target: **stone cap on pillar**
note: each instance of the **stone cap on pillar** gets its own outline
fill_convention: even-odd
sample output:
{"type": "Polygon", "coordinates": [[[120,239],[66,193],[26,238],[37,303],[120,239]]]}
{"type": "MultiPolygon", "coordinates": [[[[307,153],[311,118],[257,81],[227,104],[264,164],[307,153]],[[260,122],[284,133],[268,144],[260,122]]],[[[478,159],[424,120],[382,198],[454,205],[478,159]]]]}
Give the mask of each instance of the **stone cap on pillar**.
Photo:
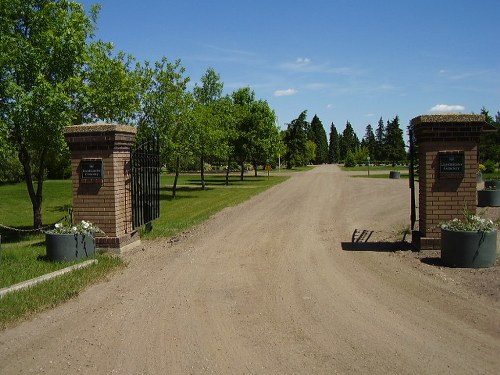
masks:
{"type": "Polygon", "coordinates": [[[92,124],[74,125],[64,128],[64,135],[70,149],[72,150],[83,149],[81,150],[99,149],[103,150],[110,149],[114,149],[129,148],[135,138],[137,131],[135,127],[129,125],[100,123],[98,124],[92,124]]]}
{"type": "Polygon", "coordinates": [[[436,114],[434,115],[423,115],[413,118],[410,123],[417,142],[419,143],[428,141],[437,142],[464,141],[471,141],[478,142],[481,132],[490,130],[491,125],[486,122],[484,115],[468,114],[436,114]]]}

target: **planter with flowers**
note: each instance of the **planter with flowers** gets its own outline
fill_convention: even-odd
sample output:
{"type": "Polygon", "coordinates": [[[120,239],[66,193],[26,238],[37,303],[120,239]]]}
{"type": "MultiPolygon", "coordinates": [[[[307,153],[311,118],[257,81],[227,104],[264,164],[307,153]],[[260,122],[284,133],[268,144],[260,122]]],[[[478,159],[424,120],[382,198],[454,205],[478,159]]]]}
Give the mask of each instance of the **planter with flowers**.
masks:
{"type": "Polygon", "coordinates": [[[97,226],[89,222],[83,220],[78,224],[65,224],[59,223],[55,225],[54,229],[50,230],[45,233],[46,239],[46,248],[48,261],[70,261],[86,257],[94,256],[95,252],[95,234],[102,232],[97,226]]]}
{"type": "Polygon", "coordinates": [[[454,267],[477,268],[490,267],[495,264],[497,253],[497,229],[498,225],[491,220],[482,218],[465,210],[463,220],[456,219],[440,224],[441,232],[441,260],[444,265],[454,267]]]}

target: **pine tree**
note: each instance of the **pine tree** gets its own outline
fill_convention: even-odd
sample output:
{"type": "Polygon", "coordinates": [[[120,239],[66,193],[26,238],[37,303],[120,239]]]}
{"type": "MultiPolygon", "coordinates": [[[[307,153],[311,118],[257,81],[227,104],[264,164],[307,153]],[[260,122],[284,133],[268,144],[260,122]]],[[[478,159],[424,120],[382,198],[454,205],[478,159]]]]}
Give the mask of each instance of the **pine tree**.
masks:
{"type": "Polygon", "coordinates": [[[375,149],[373,157],[374,156],[375,160],[379,161],[383,161],[386,159],[385,144],[386,131],[382,117],[380,117],[377,128],[375,134],[375,149]]]}
{"type": "Polygon", "coordinates": [[[361,143],[361,146],[367,148],[369,156],[373,158],[375,156],[376,148],[376,139],[371,124],[368,124],[365,131],[365,135],[361,143]]]}
{"type": "Polygon", "coordinates": [[[346,126],[342,134],[340,145],[340,159],[344,161],[349,151],[354,152],[359,145],[359,140],[352,127],[349,121],[347,121],[346,126]]]}
{"type": "Polygon", "coordinates": [[[316,145],[316,154],[314,164],[322,164],[328,162],[328,144],[325,130],[319,118],[315,115],[312,120],[310,126],[311,126],[312,140],[316,145]]]}
{"type": "Polygon", "coordinates": [[[306,120],[307,111],[303,111],[298,118],[293,120],[288,126],[283,139],[287,149],[285,156],[285,160],[288,170],[295,166],[305,165],[307,162],[306,157],[307,151],[306,144],[308,140],[307,135],[308,124],[306,120]]]}
{"type": "Polygon", "coordinates": [[[405,145],[403,137],[403,132],[400,127],[399,118],[396,114],[396,117],[391,121],[387,123],[386,136],[385,144],[388,158],[391,162],[394,167],[396,163],[406,161],[406,156],[405,145]]]}
{"type": "Polygon", "coordinates": [[[340,154],[339,135],[337,130],[333,122],[331,124],[329,138],[328,160],[328,163],[338,163],[340,158],[340,154]]]}

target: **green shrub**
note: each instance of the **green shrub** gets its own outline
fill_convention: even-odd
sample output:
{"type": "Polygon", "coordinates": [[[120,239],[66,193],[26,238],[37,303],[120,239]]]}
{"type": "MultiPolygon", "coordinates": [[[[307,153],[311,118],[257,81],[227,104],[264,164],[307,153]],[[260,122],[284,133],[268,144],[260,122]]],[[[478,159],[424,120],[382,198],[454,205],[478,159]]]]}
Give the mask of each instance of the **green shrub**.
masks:
{"type": "Polygon", "coordinates": [[[344,166],[347,167],[352,167],[356,166],[356,160],[354,154],[350,151],[349,151],[344,162],[344,166]]]}
{"type": "Polygon", "coordinates": [[[487,173],[493,173],[496,171],[496,167],[495,162],[491,160],[487,160],[484,164],[485,169],[484,172],[487,173]]]}

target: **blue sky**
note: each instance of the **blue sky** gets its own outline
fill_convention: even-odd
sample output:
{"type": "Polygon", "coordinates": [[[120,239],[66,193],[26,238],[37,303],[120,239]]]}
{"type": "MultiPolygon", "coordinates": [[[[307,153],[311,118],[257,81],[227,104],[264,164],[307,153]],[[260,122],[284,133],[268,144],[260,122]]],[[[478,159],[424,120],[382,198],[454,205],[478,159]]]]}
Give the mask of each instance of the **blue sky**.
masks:
{"type": "Polygon", "coordinates": [[[446,111],[469,113],[479,113],[483,105],[493,114],[500,110],[500,35],[499,26],[500,0],[266,0],[241,1],[218,0],[136,1],[116,0],[86,1],[81,1],[88,10],[90,4],[100,3],[102,7],[98,21],[97,37],[114,43],[116,49],[132,54],[139,61],[157,61],[164,55],[171,61],[180,59],[194,85],[210,66],[219,73],[226,93],[248,86],[254,90],[258,99],[265,99],[274,110],[283,129],[304,110],[308,110],[308,121],[317,113],[328,133],[332,121],[340,133],[345,127],[346,121],[350,121],[359,137],[363,136],[367,123],[376,126],[380,117],[386,121],[398,115],[403,129],[415,116],[446,111]]]}

